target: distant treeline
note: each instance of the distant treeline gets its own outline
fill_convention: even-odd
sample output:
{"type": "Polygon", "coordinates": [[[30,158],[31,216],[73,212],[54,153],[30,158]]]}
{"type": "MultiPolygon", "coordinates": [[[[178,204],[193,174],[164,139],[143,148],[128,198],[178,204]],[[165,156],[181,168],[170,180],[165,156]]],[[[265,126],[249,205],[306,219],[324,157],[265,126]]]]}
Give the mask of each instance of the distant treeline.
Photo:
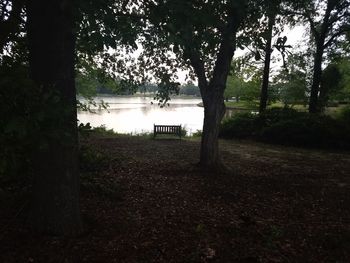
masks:
{"type": "MultiPolygon", "coordinates": [[[[200,91],[198,86],[191,82],[189,82],[187,83],[179,86],[179,94],[182,95],[188,95],[201,97],[200,91]]],[[[158,88],[157,84],[152,83],[148,83],[141,86],[139,86],[137,91],[144,94],[153,94],[157,93],[158,89],[158,88]]]]}
{"type": "MultiPolygon", "coordinates": [[[[136,87],[131,85],[130,86],[126,85],[122,87],[115,83],[106,83],[102,84],[97,82],[95,85],[93,93],[98,94],[121,95],[130,95],[138,93],[145,94],[156,94],[158,90],[158,85],[153,83],[148,83],[136,87]]],[[[179,95],[184,95],[195,96],[200,97],[200,91],[198,86],[190,82],[187,83],[179,86],[179,95]]],[[[90,92],[91,94],[91,89],[90,92]]]]}

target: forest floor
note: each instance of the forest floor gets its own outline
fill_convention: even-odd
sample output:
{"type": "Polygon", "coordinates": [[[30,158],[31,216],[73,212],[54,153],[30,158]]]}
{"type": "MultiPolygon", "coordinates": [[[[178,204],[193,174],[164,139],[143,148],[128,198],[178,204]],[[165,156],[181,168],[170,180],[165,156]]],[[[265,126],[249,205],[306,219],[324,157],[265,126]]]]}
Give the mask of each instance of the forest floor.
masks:
{"type": "Polygon", "coordinates": [[[22,196],[17,187],[3,186],[0,202],[0,262],[60,262],[64,263],[79,262],[256,262],[350,262],[350,153],[313,150],[269,145],[246,141],[220,141],[222,159],[231,171],[223,174],[200,170],[197,166],[200,144],[199,140],[153,139],[141,137],[92,137],[82,142],[81,183],[81,209],[86,232],[74,239],[35,235],[25,226],[26,210],[22,196]]]}

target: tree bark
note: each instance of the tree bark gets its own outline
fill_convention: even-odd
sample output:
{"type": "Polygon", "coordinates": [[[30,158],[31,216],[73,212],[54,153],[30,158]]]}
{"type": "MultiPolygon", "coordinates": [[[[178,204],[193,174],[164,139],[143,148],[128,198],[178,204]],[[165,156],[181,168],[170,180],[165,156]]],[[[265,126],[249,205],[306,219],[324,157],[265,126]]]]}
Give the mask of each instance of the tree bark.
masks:
{"type": "Polygon", "coordinates": [[[206,77],[204,64],[197,53],[191,53],[190,60],[198,79],[198,85],[200,89],[203,100],[204,112],[204,120],[200,154],[200,167],[211,170],[220,169],[223,167],[220,159],[218,142],[219,128],[222,119],[225,113],[224,92],[232,58],[234,54],[236,42],[236,32],[238,28],[239,22],[232,20],[228,24],[227,29],[223,34],[222,40],[215,65],[212,78],[208,84],[206,77]]]}
{"type": "Polygon", "coordinates": [[[271,12],[269,16],[268,26],[267,39],[266,45],[265,48],[265,57],[264,64],[263,77],[261,89],[260,102],[259,109],[259,113],[261,113],[265,111],[267,106],[268,96],[269,79],[270,73],[270,65],[272,49],[271,50],[272,43],[273,27],[275,23],[275,18],[276,16],[274,12],[271,12]]]}
{"type": "Polygon", "coordinates": [[[330,28],[331,28],[334,21],[330,21],[330,16],[332,11],[339,1],[328,0],[326,10],[321,24],[318,29],[312,19],[308,16],[310,22],[311,30],[315,40],[316,46],[316,52],[314,57],[313,78],[310,94],[309,105],[309,113],[317,113],[321,111],[321,106],[319,102],[319,95],[320,85],[322,77],[322,69],[323,55],[325,48],[325,40],[330,28]]]}
{"type": "Polygon", "coordinates": [[[222,168],[222,165],[219,153],[218,139],[220,123],[225,113],[226,108],[224,102],[223,95],[223,91],[221,94],[220,89],[213,87],[209,87],[213,90],[218,90],[214,94],[208,95],[203,99],[204,107],[204,120],[202,138],[201,142],[200,159],[200,165],[205,168],[208,168],[212,170],[222,168]]]}
{"type": "Polygon", "coordinates": [[[74,79],[75,38],[73,32],[72,2],[68,0],[32,0],[27,2],[27,22],[29,58],[31,77],[41,93],[42,108],[37,111],[43,116],[39,123],[38,140],[38,147],[35,151],[34,160],[34,169],[35,177],[33,190],[32,211],[30,218],[30,222],[34,229],[39,232],[60,235],[78,235],[82,230],[79,206],[78,155],[76,93],[74,79]]]}
{"type": "Polygon", "coordinates": [[[322,75],[322,60],[324,48],[323,49],[324,44],[324,40],[319,40],[317,44],[316,51],[314,58],[313,77],[313,79],[310,93],[309,106],[309,112],[311,113],[315,113],[320,112],[321,109],[319,103],[318,99],[319,97],[319,92],[322,75]]]}

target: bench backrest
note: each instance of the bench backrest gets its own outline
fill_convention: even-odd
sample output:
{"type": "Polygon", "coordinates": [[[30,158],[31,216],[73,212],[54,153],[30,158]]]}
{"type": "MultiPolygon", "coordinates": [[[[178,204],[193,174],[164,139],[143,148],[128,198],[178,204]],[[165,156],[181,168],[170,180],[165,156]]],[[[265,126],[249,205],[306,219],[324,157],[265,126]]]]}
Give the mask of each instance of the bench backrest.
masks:
{"type": "Polygon", "coordinates": [[[154,125],[154,134],[175,134],[180,136],[181,134],[181,125],[154,125]]]}

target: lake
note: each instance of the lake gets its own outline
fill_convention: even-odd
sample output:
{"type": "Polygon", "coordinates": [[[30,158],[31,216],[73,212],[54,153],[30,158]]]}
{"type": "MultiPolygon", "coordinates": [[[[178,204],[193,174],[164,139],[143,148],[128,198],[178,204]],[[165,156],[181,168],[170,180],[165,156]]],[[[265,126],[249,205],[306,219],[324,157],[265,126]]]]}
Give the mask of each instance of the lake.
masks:
{"type": "Polygon", "coordinates": [[[190,134],[198,130],[202,130],[203,125],[204,109],[196,105],[203,101],[199,98],[172,98],[168,106],[161,108],[157,105],[157,102],[152,100],[152,97],[133,96],[118,96],[116,97],[96,97],[94,101],[98,102],[102,100],[109,105],[108,111],[106,110],[95,110],[96,113],[92,113],[79,111],[78,116],[80,123],[86,123],[88,122],[94,127],[105,125],[107,129],[112,129],[119,133],[132,133],[153,132],[153,124],[161,124],[182,125],[188,132],[190,134]]]}

